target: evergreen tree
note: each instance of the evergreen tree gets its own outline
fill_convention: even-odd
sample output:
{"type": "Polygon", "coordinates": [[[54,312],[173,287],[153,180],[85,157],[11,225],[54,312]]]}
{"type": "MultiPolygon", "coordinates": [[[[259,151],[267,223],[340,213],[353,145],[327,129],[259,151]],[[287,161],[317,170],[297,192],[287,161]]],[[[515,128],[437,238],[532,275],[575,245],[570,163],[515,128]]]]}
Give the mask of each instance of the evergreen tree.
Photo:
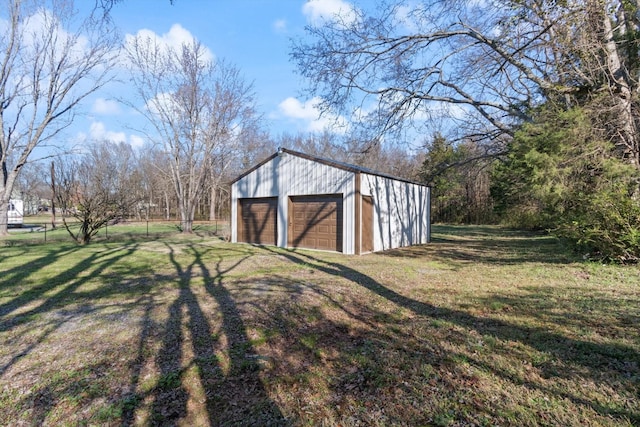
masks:
{"type": "Polygon", "coordinates": [[[634,194],[640,177],[636,168],[617,156],[615,146],[594,132],[594,126],[585,110],[578,108],[557,111],[550,108],[543,108],[535,113],[535,120],[522,126],[515,134],[509,148],[509,155],[493,168],[491,194],[495,204],[496,211],[505,223],[512,226],[534,229],[548,229],[566,238],[581,250],[599,257],[626,262],[640,260],[640,204],[634,194]]]}

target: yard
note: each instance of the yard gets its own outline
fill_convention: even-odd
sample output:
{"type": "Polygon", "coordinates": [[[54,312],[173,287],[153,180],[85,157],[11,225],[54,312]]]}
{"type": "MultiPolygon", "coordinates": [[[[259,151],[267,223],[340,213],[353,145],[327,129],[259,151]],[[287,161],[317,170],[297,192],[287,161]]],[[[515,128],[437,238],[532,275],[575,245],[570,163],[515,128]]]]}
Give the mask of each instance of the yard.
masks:
{"type": "Polygon", "coordinates": [[[432,244],[361,256],[230,244],[206,233],[187,237],[175,233],[153,236],[122,233],[82,248],[66,241],[39,243],[0,240],[0,422],[9,425],[146,425],[151,424],[210,425],[640,425],[640,269],[588,262],[569,253],[553,238],[490,227],[434,226],[432,244]]]}

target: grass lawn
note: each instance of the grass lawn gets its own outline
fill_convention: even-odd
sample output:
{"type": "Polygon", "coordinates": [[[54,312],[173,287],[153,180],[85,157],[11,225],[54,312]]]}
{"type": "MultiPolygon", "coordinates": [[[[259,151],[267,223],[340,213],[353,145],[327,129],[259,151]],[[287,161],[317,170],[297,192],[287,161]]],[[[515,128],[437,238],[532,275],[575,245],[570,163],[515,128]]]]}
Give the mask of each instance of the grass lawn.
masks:
{"type": "MultiPolygon", "coordinates": [[[[39,243],[68,242],[71,238],[68,232],[64,227],[60,218],[57,222],[56,230],[51,228],[50,216],[42,215],[25,217],[23,226],[18,228],[9,228],[9,236],[0,239],[0,247],[8,245],[30,243],[35,244],[39,243]]],[[[102,241],[112,239],[124,239],[149,238],[158,239],[175,234],[179,229],[180,221],[132,221],[128,220],[114,225],[109,225],[99,230],[97,234],[93,237],[92,241],[102,241]]],[[[227,233],[227,223],[223,221],[196,221],[193,226],[194,233],[201,236],[205,234],[211,235],[216,234],[223,235],[227,233]]],[[[73,232],[77,233],[79,226],[73,218],[66,218],[73,232]]]]}
{"type": "Polygon", "coordinates": [[[190,237],[168,232],[160,240],[125,232],[83,247],[62,240],[46,244],[0,239],[0,424],[11,425],[369,425],[590,425],[640,425],[640,268],[589,263],[567,253],[556,239],[490,227],[434,226],[432,244],[357,257],[330,253],[228,244],[204,232],[190,237]]]}

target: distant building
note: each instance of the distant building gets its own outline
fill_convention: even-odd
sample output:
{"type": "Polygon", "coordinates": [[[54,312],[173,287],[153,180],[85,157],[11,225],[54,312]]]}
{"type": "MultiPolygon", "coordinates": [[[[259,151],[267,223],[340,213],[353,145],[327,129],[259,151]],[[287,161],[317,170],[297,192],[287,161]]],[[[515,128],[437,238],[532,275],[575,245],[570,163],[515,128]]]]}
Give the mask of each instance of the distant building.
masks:
{"type": "Polygon", "coordinates": [[[8,220],[8,226],[19,227],[23,226],[24,210],[23,201],[19,199],[9,199],[8,220]]]}

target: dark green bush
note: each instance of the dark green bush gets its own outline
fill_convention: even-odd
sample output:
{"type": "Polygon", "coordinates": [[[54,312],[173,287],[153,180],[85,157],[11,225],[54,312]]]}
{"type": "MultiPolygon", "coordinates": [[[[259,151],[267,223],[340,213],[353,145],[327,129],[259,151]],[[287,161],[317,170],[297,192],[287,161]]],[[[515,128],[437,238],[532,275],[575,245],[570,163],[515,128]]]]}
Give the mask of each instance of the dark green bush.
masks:
{"type": "Polygon", "coordinates": [[[536,122],[523,125],[510,144],[508,156],[493,169],[491,194],[498,213],[503,223],[513,227],[532,229],[546,229],[565,238],[588,257],[620,262],[638,262],[640,258],[640,228],[639,171],[619,154],[611,144],[596,136],[587,115],[580,109],[565,111],[541,111],[536,122]]]}
{"type": "Polygon", "coordinates": [[[558,235],[566,238],[573,242],[577,249],[583,252],[587,257],[626,263],[636,262],[640,261],[640,203],[619,187],[616,191],[601,191],[595,194],[583,195],[579,198],[577,206],[566,220],[560,223],[555,231],[558,235]]]}

